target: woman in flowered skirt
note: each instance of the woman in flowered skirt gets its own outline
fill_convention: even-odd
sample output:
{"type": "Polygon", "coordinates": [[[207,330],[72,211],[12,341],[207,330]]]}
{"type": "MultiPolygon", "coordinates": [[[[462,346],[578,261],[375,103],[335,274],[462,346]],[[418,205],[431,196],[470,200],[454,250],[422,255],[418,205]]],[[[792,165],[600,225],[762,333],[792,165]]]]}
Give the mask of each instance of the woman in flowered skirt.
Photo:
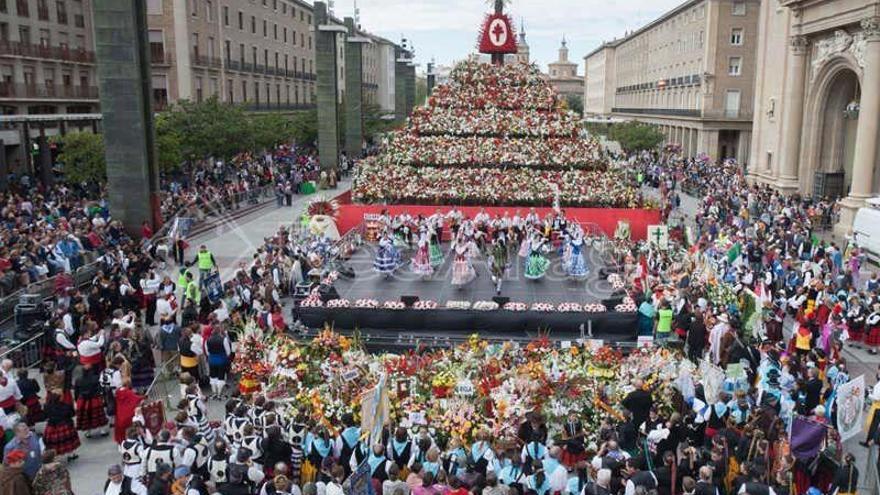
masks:
{"type": "Polygon", "coordinates": [[[68,454],[68,460],[78,457],[73,454],[80,445],[78,433],[74,427],[74,412],[73,407],[62,401],[59,391],[55,390],[49,393],[47,397],[45,410],[47,418],[47,423],[43,435],[43,440],[47,449],[53,449],[59,455],[68,454]]]}
{"type": "Polygon", "coordinates": [[[877,354],[877,349],[880,344],[880,303],[875,303],[873,306],[873,310],[868,316],[866,320],[866,330],[865,343],[869,348],[869,352],[873,354],[877,354]]]}

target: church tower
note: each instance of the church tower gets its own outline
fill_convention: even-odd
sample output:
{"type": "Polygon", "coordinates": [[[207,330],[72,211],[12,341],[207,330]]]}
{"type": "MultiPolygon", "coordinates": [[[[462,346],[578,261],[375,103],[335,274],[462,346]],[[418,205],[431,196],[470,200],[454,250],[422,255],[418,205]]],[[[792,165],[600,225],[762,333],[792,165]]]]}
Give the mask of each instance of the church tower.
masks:
{"type": "Polygon", "coordinates": [[[522,18],[518,37],[517,46],[517,53],[515,56],[516,62],[521,63],[530,64],[530,49],[528,44],[526,40],[526,34],[522,18]]]}

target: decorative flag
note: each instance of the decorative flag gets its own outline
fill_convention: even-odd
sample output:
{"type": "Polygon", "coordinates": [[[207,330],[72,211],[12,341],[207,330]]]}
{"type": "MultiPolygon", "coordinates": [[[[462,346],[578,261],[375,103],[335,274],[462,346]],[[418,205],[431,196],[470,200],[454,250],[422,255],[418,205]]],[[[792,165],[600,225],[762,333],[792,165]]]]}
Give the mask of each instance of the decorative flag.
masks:
{"type": "Polygon", "coordinates": [[[840,441],[844,442],[853,437],[858,435],[862,430],[862,420],[865,398],[864,393],[866,389],[864,375],[860,376],[838,387],[836,399],[837,409],[837,426],[840,436],[840,441]]]}
{"type": "Polygon", "coordinates": [[[727,257],[728,263],[732,264],[740,258],[741,252],[741,245],[738,241],[729,249],[727,253],[727,257]]]}
{"type": "Polygon", "coordinates": [[[479,52],[486,54],[515,54],[517,50],[515,35],[510,18],[504,14],[491,14],[486,17],[481,32],[479,46],[479,52]]]}
{"type": "Polygon", "coordinates": [[[798,459],[804,461],[808,461],[814,458],[819,452],[826,435],[826,426],[816,422],[807,419],[801,416],[795,416],[792,423],[791,431],[790,450],[793,456],[798,459]]]}
{"type": "Polygon", "coordinates": [[[381,441],[382,437],[382,428],[389,422],[390,414],[390,402],[386,382],[386,375],[383,373],[375,387],[365,392],[361,397],[361,405],[362,417],[361,430],[363,435],[369,434],[367,445],[371,445],[377,441],[381,441]]]}

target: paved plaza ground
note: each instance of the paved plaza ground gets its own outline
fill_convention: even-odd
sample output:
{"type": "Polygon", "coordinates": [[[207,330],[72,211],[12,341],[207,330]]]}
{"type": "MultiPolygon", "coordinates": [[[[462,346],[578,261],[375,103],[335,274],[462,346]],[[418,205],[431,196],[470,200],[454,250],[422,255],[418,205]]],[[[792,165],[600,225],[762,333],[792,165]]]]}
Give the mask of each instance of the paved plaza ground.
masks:
{"type": "MultiPolygon", "coordinates": [[[[298,197],[292,207],[277,207],[273,203],[232,223],[222,225],[190,241],[193,246],[205,243],[214,254],[221,268],[222,276],[229,278],[239,262],[249,260],[263,237],[273,234],[280,225],[295,223],[311,197],[298,197]]],[[[79,495],[100,495],[106,476],[106,467],[119,461],[119,453],[111,437],[95,439],[82,439],[83,444],[79,451],[80,458],[71,464],[70,469],[74,491],[79,495]]],[[[871,355],[863,350],[847,348],[846,354],[849,362],[851,376],[865,375],[868,384],[873,385],[880,360],[880,356],[871,355]]],[[[846,449],[855,453],[863,473],[862,480],[863,488],[867,481],[865,465],[868,451],[858,444],[859,437],[846,442],[846,449]]],[[[209,417],[215,420],[222,417],[222,402],[209,401],[209,417]]],[[[688,196],[683,196],[683,213],[690,216],[695,211],[697,200],[688,196]]],[[[176,402],[178,392],[176,382],[172,379],[165,388],[173,397],[172,403],[176,402]]],[[[337,192],[343,192],[350,184],[345,181],[337,192]]],[[[791,331],[789,322],[787,332],[791,331]]]]}

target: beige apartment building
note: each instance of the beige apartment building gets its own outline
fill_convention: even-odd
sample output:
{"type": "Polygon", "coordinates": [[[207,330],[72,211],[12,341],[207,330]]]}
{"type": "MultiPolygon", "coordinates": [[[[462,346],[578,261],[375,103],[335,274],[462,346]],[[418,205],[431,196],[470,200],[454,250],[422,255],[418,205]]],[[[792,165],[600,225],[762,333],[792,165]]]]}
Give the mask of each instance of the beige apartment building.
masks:
{"type": "Polygon", "coordinates": [[[875,0],[783,0],[782,2],[763,2],[758,40],[758,65],[754,114],[754,133],[749,174],[752,179],[791,192],[797,191],[818,198],[842,199],[841,219],[834,231],[840,235],[851,232],[855,212],[865,204],[865,200],[880,193],[880,168],[878,164],[878,124],[880,120],[880,3],[875,0]]]}
{"type": "MultiPolygon", "coordinates": [[[[245,104],[250,110],[293,110],[312,107],[315,103],[316,78],[315,45],[311,4],[298,0],[147,0],[147,8],[152,61],[152,87],[156,104],[159,108],[182,99],[198,101],[213,95],[228,103],[245,104]]],[[[358,32],[360,36],[370,38],[372,42],[358,45],[363,47],[364,102],[379,104],[381,91],[388,91],[387,80],[383,83],[382,56],[393,43],[365,32],[358,32]]],[[[337,42],[338,58],[337,62],[339,101],[343,102],[345,87],[345,33],[339,32],[337,42]]],[[[331,22],[344,27],[342,19],[331,17],[331,22]]]]}
{"type": "Polygon", "coordinates": [[[0,115],[0,137],[4,161],[13,168],[26,166],[35,139],[40,135],[51,136],[71,129],[92,128],[93,121],[85,117],[95,113],[99,107],[91,7],[91,0],[0,0],[0,115]],[[85,116],[77,119],[71,115],[85,116]]]}
{"type": "Polygon", "coordinates": [[[152,87],[155,105],[158,109],[181,99],[200,101],[214,95],[224,102],[243,104],[254,110],[295,109],[311,105],[314,101],[315,83],[314,47],[311,6],[302,2],[287,0],[147,0],[148,32],[152,62],[152,87]]]}
{"type": "Polygon", "coordinates": [[[733,158],[745,163],[749,157],[757,30],[760,6],[759,0],[689,0],[647,25],[613,42],[605,43],[585,57],[584,101],[586,111],[599,116],[638,120],[659,126],[667,137],[667,143],[679,145],[688,155],[705,154],[714,159],[733,158]]]}

